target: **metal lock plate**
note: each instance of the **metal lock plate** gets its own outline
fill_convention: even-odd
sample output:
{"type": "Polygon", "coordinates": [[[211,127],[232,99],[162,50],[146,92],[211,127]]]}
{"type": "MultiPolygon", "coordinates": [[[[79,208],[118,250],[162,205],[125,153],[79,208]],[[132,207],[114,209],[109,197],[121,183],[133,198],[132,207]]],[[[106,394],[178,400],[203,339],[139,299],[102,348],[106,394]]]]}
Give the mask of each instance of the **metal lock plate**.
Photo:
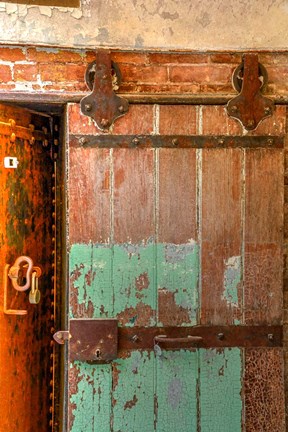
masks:
{"type": "Polygon", "coordinates": [[[70,360],[87,361],[101,363],[106,363],[117,358],[118,346],[118,319],[75,319],[70,321],[70,341],[69,345],[70,351],[70,360]]]}

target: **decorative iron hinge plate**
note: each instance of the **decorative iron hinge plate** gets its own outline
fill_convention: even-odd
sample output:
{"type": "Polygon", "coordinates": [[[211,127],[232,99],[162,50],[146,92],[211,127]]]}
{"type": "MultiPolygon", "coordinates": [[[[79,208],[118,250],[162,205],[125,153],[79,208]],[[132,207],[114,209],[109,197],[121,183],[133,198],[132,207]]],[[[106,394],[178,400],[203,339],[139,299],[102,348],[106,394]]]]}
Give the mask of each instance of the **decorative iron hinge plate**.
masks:
{"type": "Polygon", "coordinates": [[[91,80],[93,76],[93,90],[91,94],[83,98],[80,103],[82,113],[87,116],[91,117],[96,123],[99,129],[104,130],[109,129],[116,119],[124,115],[129,110],[129,104],[127,100],[116,95],[113,88],[113,77],[114,77],[120,81],[120,72],[116,65],[111,60],[110,51],[108,50],[100,49],[96,51],[96,60],[88,65],[86,73],[86,79],[87,85],[91,88],[91,80]],[[112,71],[114,72],[112,77],[112,71]]]}
{"type": "Polygon", "coordinates": [[[267,79],[267,73],[264,67],[258,63],[258,55],[254,53],[250,53],[243,55],[243,63],[235,70],[233,79],[234,85],[242,79],[242,86],[240,94],[228,102],[227,107],[228,115],[240,121],[247,130],[254,130],[261,121],[273,114],[274,106],[274,102],[260,93],[267,79]]]}

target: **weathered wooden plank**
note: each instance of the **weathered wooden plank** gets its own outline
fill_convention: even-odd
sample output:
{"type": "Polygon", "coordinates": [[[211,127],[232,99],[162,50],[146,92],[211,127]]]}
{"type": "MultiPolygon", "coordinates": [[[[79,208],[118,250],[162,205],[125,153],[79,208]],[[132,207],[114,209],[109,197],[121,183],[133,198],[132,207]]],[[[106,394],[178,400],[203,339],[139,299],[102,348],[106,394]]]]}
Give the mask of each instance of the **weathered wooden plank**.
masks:
{"type": "Polygon", "coordinates": [[[266,348],[252,349],[245,349],[245,363],[244,384],[245,406],[245,427],[247,432],[285,432],[285,402],[284,397],[285,393],[284,388],[284,367],[283,350],[278,348],[266,348]]]}
{"type": "Polygon", "coordinates": [[[159,184],[158,188],[159,192],[159,222],[158,241],[164,243],[182,244],[197,240],[196,235],[197,222],[196,219],[196,149],[159,149],[159,184]]]}
{"type": "Polygon", "coordinates": [[[115,315],[119,320],[120,324],[131,326],[147,326],[154,325],[155,321],[156,298],[155,279],[155,245],[151,243],[145,245],[128,243],[128,244],[113,245],[113,276],[114,302],[114,311],[115,315]]]}
{"type": "Polygon", "coordinates": [[[108,149],[88,149],[70,148],[69,153],[69,182],[68,186],[69,190],[69,236],[70,244],[77,243],[108,243],[110,238],[110,222],[111,218],[110,211],[110,191],[111,187],[110,180],[110,157],[108,149]]]}
{"type": "Polygon", "coordinates": [[[179,245],[171,244],[157,244],[157,276],[158,298],[158,325],[197,325],[199,298],[198,288],[199,278],[199,248],[196,242],[179,245]]]}
{"type": "Polygon", "coordinates": [[[155,262],[156,256],[154,240],[155,236],[155,219],[154,214],[155,210],[154,195],[154,150],[149,150],[113,150],[113,173],[114,177],[113,190],[113,214],[114,218],[113,233],[114,242],[113,253],[113,263],[112,270],[113,274],[114,304],[115,314],[123,325],[153,325],[155,321],[156,298],[155,279],[155,262]]]}
{"type": "Polygon", "coordinates": [[[157,272],[158,302],[158,321],[160,325],[179,325],[196,324],[196,318],[198,303],[199,247],[198,248],[196,229],[197,224],[196,217],[196,151],[192,149],[160,149],[159,154],[159,170],[157,190],[158,194],[158,219],[157,272]]]}
{"type": "Polygon", "coordinates": [[[69,303],[70,313],[70,317],[75,318],[90,318],[113,317],[113,292],[111,267],[112,255],[112,249],[109,245],[91,244],[88,245],[84,244],[73,244],[69,255],[70,287],[69,303]]]}
{"type": "Polygon", "coordinates": [[[113,160],[114,186],[113,190],[114,212],[114,242],[118,244],[128,242],[135,244],[141,242],[146,242],[154,238],[155,233],[154,202],[154,176],[153,172],[154,164],[154,151],[150,149],[144,150],[113,149],[113,160]]]}
{"type": "Polygon", "coordinates": [[[245,297],[245,317],[246,323],[262,324],[267,323],[274,324],[281,323],[282,317],[282,275],[283,267],[282,256],[283,202],[283,153],[279,150],[259,150],[246,151],[245,175],[246,180],[245,209],[245,261],[244,265],[245,297]]]}
{"type": "Polygon", "coordinates": [[[239,149],[229,150],[203,150],[202,195],[202,278],[201,323],[212,324],[236,324],[241,322],[242,306],[242,234],[241,211],[242,187],[242,164],[243,152],[239,149]]]}
{"type": "Polygon", "coordinates": [[[70,363],[69,378],[69,409],[68,430],[71,432],[110,432],[111,400],[112,376],[111,369],[111,365],[95,365],[79,362],[70,363]]]}
{"type": "Polygon", "coordinates": [[[155,413],[155,430],[158,432],[173,432],[177,431],[188,432],[197,431],[198,415],[197,390],[198,382],[198,355],[197,351],[181,350],[177,352],[162,351],[157,354],[156,361],[156,384],[155,413]]]}
{"type": "Polygon", "coordinates": [[[113,386],[112,407],[111,430],[115,431],[154,431],[154,367],[155,363],[154,354],[145,352],[136,351],[131,353],[124,359],[118,359],[113,365],[113,386]]]}
{"type": "Polygon", "coordinates": [[[242,429],[242,402],[241,398],[242,378],[242,354],[239,348],[227,349],[219,350],[208,350],[200,349],[199,352],[200,359],[199,363],[200,373],[200,424],[201,432],[240,432],[242,429]]]}

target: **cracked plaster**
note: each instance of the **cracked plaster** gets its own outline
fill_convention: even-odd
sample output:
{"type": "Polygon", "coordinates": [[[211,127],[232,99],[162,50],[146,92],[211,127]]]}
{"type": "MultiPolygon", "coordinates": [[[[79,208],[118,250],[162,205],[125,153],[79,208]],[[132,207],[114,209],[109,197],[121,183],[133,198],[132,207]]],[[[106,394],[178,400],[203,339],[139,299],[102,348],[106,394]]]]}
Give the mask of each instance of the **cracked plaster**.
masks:
{"type": "Polygon", "coordinates": [[[239,50],[256,49],[286,49],[286,42],[288,34],[288,0],[241,0],[204,0],[182,0],[107,0],[82,0],[80,8],[29,6],[0,2],[0,43],[20,43],[76,47],[90,47],[105,46],[113,48],[156,49],[165,50],[169,49],[206,50],[235,49],[239,50]]]}

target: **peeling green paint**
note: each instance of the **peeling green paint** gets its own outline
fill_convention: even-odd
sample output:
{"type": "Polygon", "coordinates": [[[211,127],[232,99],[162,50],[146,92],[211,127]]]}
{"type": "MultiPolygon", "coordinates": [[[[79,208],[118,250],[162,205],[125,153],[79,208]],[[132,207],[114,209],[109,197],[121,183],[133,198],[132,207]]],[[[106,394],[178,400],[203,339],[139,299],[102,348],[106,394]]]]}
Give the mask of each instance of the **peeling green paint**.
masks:
{"type": "Polygon", "coordinates": [[[197,392],[198,370],[198,351],[179,350],[175,352],[167,351],[163,351],[161,356],[157,356],[156,373],[156,399],[157,403],[156,416],[156,428],[157,432],[173,432],[177,431],[190,432],[197,432],[197,392]]]}
{"type": "Polygon", "coordinates": [[[241,432],[242,407],[241,394],[242,360],[241,350],[237,348],[232,349],[224,349],[220,350],[212,349],[207,350],[203,349],[199,349],[200,361],[200,398],[201,432],[241,432]]]}
{"type": "MultiPolygon", "coordinates": [[[[157,248],[157,281],[158,289],[165,289],[171,292],[175,293],[175,304],[188,311],[190,323],[196,325],[197,321],[197,315],[199,303],[198,283],[199,277],[199,246],[194,242],[190,242],[192,243],[179,245],[171,244],[159,244],[157,248]]],[[[161,321],[158,325],[162,325],[161,321]]]]}
{"type": "Polygon", "coordinates": [[[222,299],[225,299],[230,305],[238,307],[238,288],[241,281],[242,275],[242,265],[241,256],[233,256],[226,260],[225,260],[224,283],[224,289],[222,299]]]}
{"type": "Polygon", "coordinates": [[[113,384],[114,388],[113,395],[112,422],[111,430],[116,432],[141,431],[154,431],[154,377],[155,359],[153,353],[134,351],[129,358],[120,359],[115,362],[113,366],[113,384]]]}
{"type": "Polygon", "coordinates": [[[78,362],[70,364],[70,387],[73,373],[75,381],[73,388],[73,393],[70,397],[70,403],[72,406],[72,419],[70,419],[71,428],[69,432],[110,432],[111,396],[112,377],[111,370],[111,365],[94,365],[78,362]],[[77,373],[75,378],[75,371],[77,373]]]}
{"type": "MultiPolygon", "coordinates": [[[[155,324],[155,318],[156,302],[156,297],[155,280],[156,274],[155,270],[156,252],[156,246],[152,243],[138,245],[126,244],[113,246],[113,283],[115,300],[114,307],[114,311],[115,315],[119,315],[129,309],[136,310],[138,305],[151,307],[151,316],[146,318],[149,320],[145,324],[151,325],[155,324]]],[[[139,315],[136,311],[129,319],[126,325],[136,325],[139,319],[139,315]]]]}
{"type": "Polygon", "coordinates": [[[91,317],[89,318],[113,317],[113,298],[112,275],[111,266],[112,268],[112,248],[106,245],[80,244],[74,244],[71,249],[69,258],[70,266],[70,276],[71,280],[70,293],[70,318],[78,318],[84,315],[91,317]],[[91,310],[89,315],[88,310],[91,310]]]}

